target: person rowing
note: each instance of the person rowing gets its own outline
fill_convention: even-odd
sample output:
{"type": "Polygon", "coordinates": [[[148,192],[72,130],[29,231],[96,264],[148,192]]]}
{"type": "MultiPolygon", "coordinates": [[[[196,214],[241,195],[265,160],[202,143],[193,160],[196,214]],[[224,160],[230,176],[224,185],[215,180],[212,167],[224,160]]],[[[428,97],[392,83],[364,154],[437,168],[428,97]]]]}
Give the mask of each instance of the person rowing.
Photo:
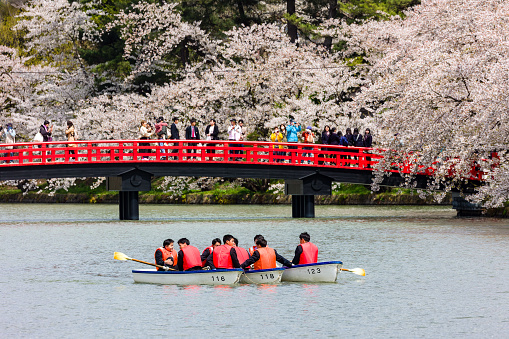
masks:
{"type": "Polygon", "coordinates": [[[238,246],[238,239],[236,238],[234,238],[234,244],[235,244],[234,248],[236,252],[239,263],[246,261],[250,256],[247,250],[238,246]]]}
{"type": "Polygon", "coordinates": [[[240,268],[240,264],[237,257],[237,253],[234,247],[235,244],[233,235],[228,234],[223,237],[223,245],[217,246],[207,260],[207,264],[212,268],[219,269],[225,269],[240,268]]]}
{"type": "Polygon", "coordinates": [[[218,238],[216,238],[212,240],[212,245],[208,247],[205,249],[204,250],[201,255],[202,265],[203,267],[207,266],[207,259],[209,256],[209,255],[213,253],[214,248],[221,245],[221,240],[218,238]]]}
{"type": "Polygon", "coordinates": [[[317,263],[318,249],[316,245],[310,242],[310,235],[306,232],[304,232],[299,235],[300,243],[296,248],[294,257],[292,261],[293,265],[300,265],[304,264],[317,263]]]}
{"type": "MultiPolygon", "coordinates": [[[[158,248],[154,253],[155,263],[160,266],[164,266],[170,268],[174,268],[177,262],[177,253],[174,249],[174,241],[171,239],[167,239],[163,241],[163,246],[158,248]]],[[[156,270],[162,270],[164,269],[158,268],[156,270]]]]}
{"type": "Polygon", "coordinates": [[[178,240],[178,244],[181,250],[178,253],[178,257],[177,264],[179,271],[187,271],[202,270],[202,263],[200,254],[199,250],[195,247],[190,245],[190,241],[186,238],[182,238],[178,240]]]}
{"type": "Polygon", "coordinates": [[[277,267],[276,261],[287,267],[291,267],[293,264],[282,256],[278,254],[276,250],[269,247],[267,247],[267,241],[262,237],[256,241],[257,249],[253,253],[251,257],[243,263],[241,264],[241,268],[245,269],[247,267],[253,264],[255,270],[265,269],[269,269],[277,267]]]}
{"type": "Polygon", "coordinates": [[[251,256],[257,248],[256,243],[257,240],[261,238],[263,238],[263,236],[259,234],[254,237],[254,241],[255,245],[249,248],[249,255],[251,256]]]}

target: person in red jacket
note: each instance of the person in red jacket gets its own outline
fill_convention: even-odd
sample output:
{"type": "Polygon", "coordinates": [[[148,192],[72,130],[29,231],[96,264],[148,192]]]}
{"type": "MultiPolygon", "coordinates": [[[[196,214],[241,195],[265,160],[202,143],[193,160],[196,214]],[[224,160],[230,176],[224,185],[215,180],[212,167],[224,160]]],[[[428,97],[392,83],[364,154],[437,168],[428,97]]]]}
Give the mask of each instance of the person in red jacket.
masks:
{"type": "Polygon", "coordinates": [[[212,245],[208,247],[203,251],[201,255],[202,265],[203,267],[207,266],[207,259],[209,256],[209,255],[213,253],[214,248],[221,245],[221,240],[218,238],[216,238],[212,240],[212,245]]]}
{"type": "Polygon", "coordinates": [[[199,250],[195,247],[190,245],[189,239],[185,238],[181,238],[177,242],[181,250],[178,253],[178,259],[177,264],[179,271],[185,271],[202,270],[202,265],[201,258],[199,250]]]}
{"type": "MultiPolygon", "coordinates": [[[[174,241],[171,239],[167,239],[163,241],[163,246],[156,250],[154,255],[155,259],[155,263],[158,265],[163,266],[170,268],[175,268],[177,261],[177,253],[174,249],[174,241]]],[[[157,270],[163,270],[158,268],[157,270]]]]}
{"type": "Polygon", "coordinates": [[[238,246],[238,239],[236,238],[234,238],[234,242],[235,244],[234,248],[236,252],[239,263],[242,263],[248,259],[249,259],[250,256],[247,250],[238,246]]]}
{"type": "Polygon", "coordinates": [[[297,247],[295,251],[295,255],[292,261],[294,265],[315,263],[317,262],[318,250],[317,246],[310,242],[310,235],[306,232],[304,232],[299,235],[300,243],[297,247]]]}
{"type": "Polygon", "coordinates": [[[252,256],[247,260],[241,264],[241,268],[245,269],[247,267],[254,264],[254,270],[276,268],[276,261],[287,267],[291,267],[292,263],[277,253],[277,251],[267,246],[267,241],[263,237],[258,239],[256,243],[257,247],[252,256]]]}
{"type": "Polygon", "coordinates": [[[207,264],[212,268],[221,269],[225,269],[240,268],[240,264],[237,257],[237,253],[234,247],[235,244],[233,235],[228,234],[223,237],[223,245],[216,247],[212,253],[207,260],[207,264]]]}

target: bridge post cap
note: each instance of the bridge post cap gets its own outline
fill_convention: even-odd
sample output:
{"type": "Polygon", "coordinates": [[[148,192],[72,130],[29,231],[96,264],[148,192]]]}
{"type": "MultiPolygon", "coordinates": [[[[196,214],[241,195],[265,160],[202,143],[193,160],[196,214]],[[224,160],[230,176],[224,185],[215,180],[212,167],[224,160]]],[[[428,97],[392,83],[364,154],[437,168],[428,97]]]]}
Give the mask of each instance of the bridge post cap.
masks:
{"type": "Polygon", "coordinates": [[[118,176],[123,176],[121,177],[128,176],[136,175],[147,176],[153,176],[153,173],[148,172],[144,170],[142,170],[138,168],[133,168],[126,171],[119,173],[118,176]]]}

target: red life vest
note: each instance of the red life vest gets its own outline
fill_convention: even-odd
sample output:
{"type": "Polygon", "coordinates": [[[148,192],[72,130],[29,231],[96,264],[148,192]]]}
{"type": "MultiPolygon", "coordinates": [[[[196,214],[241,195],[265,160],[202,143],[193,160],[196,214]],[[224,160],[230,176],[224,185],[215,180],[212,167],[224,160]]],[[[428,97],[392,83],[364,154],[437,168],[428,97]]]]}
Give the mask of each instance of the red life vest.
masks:
{"type": "Polygon", "coordinates": [[[257,250],[257,246],[253,246],[249,248],[249,254],[252,256],[255,250],[257,250]]]}
{"type": "Polygon", "coordinates": [[[214,251],[213,254],[213,263],[216,268],[225,269],[233,269],[232,259],[231,258],[230,251],[232,247],[228,245],[224,244],[223,245],[217,246],[214,251]]]}
{"type": "MultiPolygon", "coordinates": [[[[209,254],[213,253],[214,247],[212,246],[210,246],[205,249],[204,250],[202,253],[202,256],[206,250],[209,249],[209,254]]],[[[206,263],[206,259],[202,261],[202,267],[205,267],[206,263]]]]}
{"type": "MultiPolygon", "coordinates": [[[[166,261],[168,258],[173,257],[174,261],[174,265],[178,264],[177,263],[178,254],[177,253],[175,250],[171,251],[171,252],[167,250],[163,247],[161,247],[157,249],[155,253],[158,253],[156,252],[161,250],[163,261],[166,261]]],[[[154,253],[154,258],[155,256],[155,254],[154,253]]],[[[160,270],[159,267],[158,270],[160,270]]],[[[157,265],[157,262],[156,263],[157,265]]]]}
{"type": "Polygon", "coordinates": [[[306,264],[315,263],[317,262],[318,250],[317,246],[310,242],[308,242],[298,245],[302,247],[302,252],[299,258],[299,264],[306,264]]]}
{"type": "Polygon", "coordinates": [[[201,267],[201,258],[199,250],[196,247],[189,245],[181,249],[182,250],[184,255],[183,260],[183,267],[184,271],[197,266],[201,267]]]}
{"type": "Polygon", "coordinates": [[[241,264],[245,262],[245,261],[249,259],[249,255],[246,249],[238,247],[235,247],[235,249],[239,263],[241,264]]]}
{"type": "Polygon", "coordinates": [[[256,250],[258,251],[260,255],[260,259],[254,263],[254,268],[255,270],[264,269],[268,269],[277,267],[276,264],[276,259],[275,250],[271,248],[267,247],[261,247],[256,250]]]}

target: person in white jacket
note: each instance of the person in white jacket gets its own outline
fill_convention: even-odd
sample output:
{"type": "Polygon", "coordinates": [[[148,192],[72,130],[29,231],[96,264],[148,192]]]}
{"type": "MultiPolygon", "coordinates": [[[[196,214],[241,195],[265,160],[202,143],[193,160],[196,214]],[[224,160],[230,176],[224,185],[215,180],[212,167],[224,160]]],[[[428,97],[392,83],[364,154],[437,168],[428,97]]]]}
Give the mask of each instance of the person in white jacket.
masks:
{"type": "MultiPolygon", "coordinates": [[[[6,123],[6,128],[1,130],[0,132],[0,136],[1,138],[5,138],[5,143],[8,144],[13,144],[15,143],[16,133],[12,125],[12,123],[8,123],[7,125],[6,123]]],[[[10,153],[4,153],[3,156],[8,156],[13,157],[14,153],[12,152],[8,152],[10,153]]],[[[12,160],[4,160],[4,163],[8,163],[12,162],[12,160]]],[[[13,149],[13,146],[7,146],[6,149],[13,149]]]]}

